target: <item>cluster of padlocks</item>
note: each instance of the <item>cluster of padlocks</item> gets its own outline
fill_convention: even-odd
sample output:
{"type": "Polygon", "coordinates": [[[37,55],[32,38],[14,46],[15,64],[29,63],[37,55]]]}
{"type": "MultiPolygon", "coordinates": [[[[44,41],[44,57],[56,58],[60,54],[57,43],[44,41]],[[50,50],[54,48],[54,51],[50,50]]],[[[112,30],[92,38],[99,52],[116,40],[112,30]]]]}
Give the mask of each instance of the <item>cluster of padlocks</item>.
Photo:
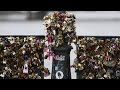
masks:
{"type": "Polygon", "coordinates": [[[108,38],[102,37],[104,38],[90,37],[80,37],[79,35],[79,39],[76,35],[75,28],[75,16],[72,14],[68,14],[67,12],[63,12],[62,11],[58,12],[55,12],[50,14],[44,18],[45,22],[45,26],[47,31],[47,39],[49,43],[50,39],[52,43],[56,47],[58,47],[58,48],[54,51],[55,53],[53,54],[60,58],[54,58],[52,72],[53,72],[52,77],[53,79],[57,78],[58,80],[58,76],[61,76],[60,79],[70,79],[70,75],[67,74],[71,74],[69,69],[70,63],[69,64],[70,58],[70,52],[69,54],[70,49],[63,49],[68,47],[70,46],[66,46],[74,42],[76,46],[77,50],[75,51],[77,55],[77,56],[74,63],[72,67],[74,67],[76,71],[77,75],[77,79],[106,79],[119,78],[120,76],[119,66],[120,66],[119,54],[120,48],[120,39],[118,38],[108,38]],[[58,46],[66,42],[67,42],[67,44],[60,47],[59,47],[58,46]],[[63,68],[67,68],[68,72],[64,69],[60,69],[61,67],[63,68]],[[64,57],[64,60],[59,57],[64,57]],[[48,37],[51,37],[51,39],[50,38],[48,37]],[[67,57],[66,55],[67,52],[67,57]],[[66,77],[65,75],[66,73],[66,77]],[[60,64],[62,65],[59,65],[60,64]]]}
{"type": "Polygon", "coordinates": [[[74,63],[74,66],[76,70],[77,74],[77,78],[80,79],[116,79],[120,78],[120,54],[119,56],[120,52],[120,38],[104,37],[99,38],[95,37],[79,37],[78,42],[79,43],[77,47],[77,57],[74,63]]]}
{"type": "Polygon", "coordinates": [[[44,41],[44,37],[30,36],[26,37],[28,36],[14,37],[16,36],[10,37],[12,36],[8,37],[6,36],[4,37],[0,37],[0,77],[4,79],[44,79],[44,75],[49,73],[48,69],[44,67],[44,59],[43,55],[44,41]]]}
{"type": "Polygon", "coordinates": [[[46,59],[51,56],[53,56],[52,60],[52,68],[51,79],[71,79],[70,54],[72,48],[71,43],[75,44],[77,48],[75,52],[77,56],[72,66],[73,68],[74,66],[77,75],[77,79],[119,79],[120,77],[120,38],[112,37],[83,37],[79,36],[79,38],[76,34],[75,19],[76,19],[74,15],[64,11],[58,11],[51,13],[44,17],[44,24],[47,35],[42,37],[40,36],[34,36],[8,37],[0,37],[0,78],[22,79],[44,79],[45,76],[50,75],[48,68],[44,67],[44,59],[46,59]],[[46,56],[44,53],[47,52],[46,56]]]}
{"type": "Polygon", "coordinates": [[[76,19],[74,15],[75,14],[71,14],[67,12],[59,11],[60,12],[55,12],[51,13],[44,17],[45,22],[44,20],[45,29],[47,30],[47,36],[46,34],[47,38],[48,42],[49,42],[56,46],[56,47],[60,45],[62,44],[60,43],[68,42],[68,44],[72,44],[70,43],[75,42],[76,38],[75,25],[75,19],[76,19]]]}
{"type": "Polygon", "coordinates": [[[52,73],[51,78],[54,79],[71,79],[70,70],[70,55],[69,55],[72,48],[70,45],[74,42],[75,43],[77,42],[77,38],[75,30],[76,29],[75,26],[75,19],[76,19],[74,15],[64,11],[58,11],[60,12],[55,12],[51,13],[44,17],[45,23],[44,21],[45,28],[47,32],[46,39],[47,42],[48,40],[48,44],[45,46],[47,46],[49,50],[49,55],[48,53],[47,57],[51,55],[51,51],[53,56],[52,73]]]}

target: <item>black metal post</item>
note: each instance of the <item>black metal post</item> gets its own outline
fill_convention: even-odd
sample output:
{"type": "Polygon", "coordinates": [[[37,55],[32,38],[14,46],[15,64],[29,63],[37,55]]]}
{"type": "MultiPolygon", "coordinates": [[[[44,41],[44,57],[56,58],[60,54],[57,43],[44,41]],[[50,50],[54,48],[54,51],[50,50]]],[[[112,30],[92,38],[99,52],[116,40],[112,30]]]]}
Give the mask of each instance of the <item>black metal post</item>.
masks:
{"type": "Polygon", "coordinates": [[[70,52],[72,48],[73,50],[72,46],[65,44],[61,45],[60,46],[53,49],[55,55],[53,59],[52,68],[52,74],[51,79],[71,79],[71,75],[70,64],[70,52]]]}

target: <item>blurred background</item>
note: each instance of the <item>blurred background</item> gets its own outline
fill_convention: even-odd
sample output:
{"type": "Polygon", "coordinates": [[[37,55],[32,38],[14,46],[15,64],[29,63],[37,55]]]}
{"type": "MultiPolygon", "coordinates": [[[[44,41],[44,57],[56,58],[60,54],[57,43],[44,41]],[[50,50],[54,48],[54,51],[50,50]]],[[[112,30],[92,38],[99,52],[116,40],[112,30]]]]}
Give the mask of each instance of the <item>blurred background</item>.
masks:
{"type": "MultiPolygon", "coordinates": [[[[69,11],[67,12],[73,13],[76,17],[76,30],[78,35],[83,36],[120,36],[120,17],[120,11],[69,11]]],[[[43,24],[43,17],[52,11],[0,11],[0,35],[45,35],[45,32],[43,24]]]]}
{"type": "MultiPolygon", "coordinates": [[[[69,11],[67,12],[73,13],[76,17],[76,29],[77,35],[82,36],[120,36],[120,11],[69,11]]],[[[14,35],[16,36],[21,35],[19,36],[34,35],[38,36],[42,35],[46,35],[46,31],[44,30],[45,28],[43,24],[43,17],[52,11],[0,11],[0,36],[10,36],[10,35],[14,36],[14,35]]],[[[74,52],[76,49],[75,45],[73,44],[72,43],[73,49],[71,52],[71,56],[70,54],[71,60],[71,65],[72,65],[74,60],[76,57],[75,53],[74,52]]],[[[45,67],[48,67],[51,72],[52,64],[52,60],[45,60],[45,67]]],[[[76,79],[76,75],[74,69],[71,69],[72,75],[72,79],[76,79]]],[[[50,76],[46,77],[45,78],[45,79],[49,79],[52,77],[50,76]]]]}
{"type": "Polygon", "coordinates": [[[0,11],[0,18],[1,22],[3,19],[3,21],[6,20],[39,20],[43,18],[47,13],[49,11],[0,11]]]}

